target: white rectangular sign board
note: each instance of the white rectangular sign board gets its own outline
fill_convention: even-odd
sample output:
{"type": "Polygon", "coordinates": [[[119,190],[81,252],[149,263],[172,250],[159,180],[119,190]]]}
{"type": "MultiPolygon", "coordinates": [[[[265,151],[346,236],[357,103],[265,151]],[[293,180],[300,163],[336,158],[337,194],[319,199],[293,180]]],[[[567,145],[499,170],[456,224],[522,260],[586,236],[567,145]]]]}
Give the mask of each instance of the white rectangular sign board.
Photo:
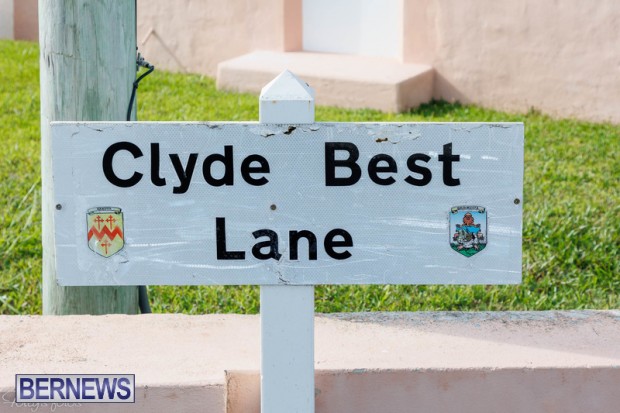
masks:
{"type": "Polygon", "coordinates": [[[304,125],[268,125],[253,123],[69,123],[52,123],[55,208],[54,216],[57,278],[60,285],[341,284],[512,284],[521,282],[522,205],[524,132],[522,123],[319,123],[304,125]]]}

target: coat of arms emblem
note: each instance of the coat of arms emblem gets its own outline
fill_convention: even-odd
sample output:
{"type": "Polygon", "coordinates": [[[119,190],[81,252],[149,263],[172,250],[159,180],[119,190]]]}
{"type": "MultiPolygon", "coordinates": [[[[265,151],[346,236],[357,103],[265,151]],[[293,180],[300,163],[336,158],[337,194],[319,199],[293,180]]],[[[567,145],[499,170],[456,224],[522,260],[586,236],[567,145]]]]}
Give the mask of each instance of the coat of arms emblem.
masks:
{"type": "Polygon", "coordinates": [[[106,258],[115,254],[121,250],[124,246],[123,219],[123,215],[120,208],[110,207],[98,207],[87,210],[87,239],[89,248],[94,252],[106,258]]]}
{"type": "Polygon", "coordinates": [[[470,257],[485,249],[487,245],[487,213],[486,208],[478,206],[458,206],[451,208],[450,216],[450,244],[453,250],[467,257],[470,257]]]}

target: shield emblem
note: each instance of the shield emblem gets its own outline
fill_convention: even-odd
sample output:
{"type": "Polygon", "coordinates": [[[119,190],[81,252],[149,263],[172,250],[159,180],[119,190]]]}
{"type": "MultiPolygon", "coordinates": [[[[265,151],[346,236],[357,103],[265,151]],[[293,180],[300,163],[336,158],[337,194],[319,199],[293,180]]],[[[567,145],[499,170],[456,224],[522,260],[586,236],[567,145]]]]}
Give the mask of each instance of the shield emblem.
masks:
{"type": "Polygon", "coordinates": [[[452,249],[457,252],[466,257],[470,257],[484,250],[487,245],[487,211],[485,207],[477,206],[459,206],[451,208],[449,216],[450,243],[452,249]]]}
{"type": "Polygon", "coordinates": [[[115,254],[121,250],[124,246],[123,219],[123,215],[120,208],[110,207],[98,207],[87,210],[87,236],[89,248],[94,252],[106,258],[115,254]]]}

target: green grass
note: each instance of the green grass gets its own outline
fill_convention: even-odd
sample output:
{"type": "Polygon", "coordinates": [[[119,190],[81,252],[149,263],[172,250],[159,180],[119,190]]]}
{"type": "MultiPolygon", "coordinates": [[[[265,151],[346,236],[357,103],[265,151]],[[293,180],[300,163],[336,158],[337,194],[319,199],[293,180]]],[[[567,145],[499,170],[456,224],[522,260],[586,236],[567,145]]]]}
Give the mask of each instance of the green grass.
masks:
{"type": "MultiPolygon", "coordinates": [[[[386,114],[371,110],[351,110],[317,107],[316,119],[320,121],[523,121],[526,129],[524,200],[523,284],[515,286],[320,286],[316,288],[316,308],[317,312],[443,310],[532,310],[601,308],[620,308],[620,126],[569,120],[555,120],[534,111],[524,114],[509,114],[467,105],[434,102],[406,114],[386,114]]],[[[41,312],[40,177],[38,48],[35,44],[7,41],[0,41],[0,190],[0,198],[4,203],[0,213],[0,314],[36,314],[41,312]]],[[[139,116],[141,120],[256,120],[258,109],[256,96],[220,92],[215,89],[213,80],[204,76],[172,74],[157,71],[144,80],[139,90],[139,116]]],[[[179,287],[155,286],[149,288],[153,308],[155,312],[212,313],[221,312],[256,313],[259,309],[258,287],[179,287]]]]}

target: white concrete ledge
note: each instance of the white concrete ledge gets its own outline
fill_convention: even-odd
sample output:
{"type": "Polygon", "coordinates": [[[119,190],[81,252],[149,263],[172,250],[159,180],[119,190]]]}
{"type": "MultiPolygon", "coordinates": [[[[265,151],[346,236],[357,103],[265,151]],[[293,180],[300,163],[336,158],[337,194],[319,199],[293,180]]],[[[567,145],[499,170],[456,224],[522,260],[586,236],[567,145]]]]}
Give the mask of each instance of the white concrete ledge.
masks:
{"type": "MultiPolygon", "coordinates": [[[[498,412],[616,412],[620,403],[620,311],[571,311],[567,312],[480,313],[379,313],[318,315],[316,321],[316,412],[498,412]]],[[[11,406],[15,373],[136,373],[137,397],[136,404],[119,406],[101,404],[83,405],[78,410],[60,406],[54,411],[201,412],[259,412],[259,316],[223,315],[188,316],[180,315],[153,315],[133,316],[112,315],[108,316],[0,316],[0,392],[3,396],[0,412],[28,412],[32,408],[11,406]]]]}
{"type": "Polygon", "coordinates": [[[217,88],[241,92],[259,93],[262,87],[284,70],[288,69],[307,82],[316,92],[317,104],[353,108],[370,108],[390,112],[400,112],[432,100],[434,72],[431,66],[400,63],[394,59],[308,52],[280,52],[258,51],[219,63],[217,73],[217,88]]]}

